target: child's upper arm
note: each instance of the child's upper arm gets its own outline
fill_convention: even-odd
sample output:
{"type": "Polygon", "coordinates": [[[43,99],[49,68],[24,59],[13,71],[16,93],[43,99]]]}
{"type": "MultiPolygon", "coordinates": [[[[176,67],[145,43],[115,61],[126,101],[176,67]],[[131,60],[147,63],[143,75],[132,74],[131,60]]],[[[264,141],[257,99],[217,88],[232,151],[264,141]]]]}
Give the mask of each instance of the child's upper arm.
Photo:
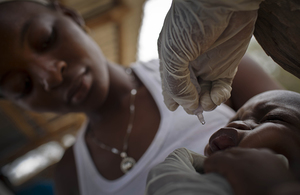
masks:
{"type": "Polygon", "coordinates": [[[238,110],[244,103],[252,97],[256,95],[265,91],[279,89],[283,89],[283,87],[279,84],[269,75],[262,69],[262,67],[249,57],[244,56],[241,61],[237,72],[232,84],[232,89],[230,101],[230,105],[234,110],[238,110]]]}
{"type": "Polygon", "coordinates": [[[63,157],[60,162],[58,162],[56,166],[54,175],[55,191],[57,195],[75,195],[79,194],[79,189],[78,184],[77,173],[76,168],[74,155],[73,151],[73,147],[69,147],[66,151],[63,157]]]}

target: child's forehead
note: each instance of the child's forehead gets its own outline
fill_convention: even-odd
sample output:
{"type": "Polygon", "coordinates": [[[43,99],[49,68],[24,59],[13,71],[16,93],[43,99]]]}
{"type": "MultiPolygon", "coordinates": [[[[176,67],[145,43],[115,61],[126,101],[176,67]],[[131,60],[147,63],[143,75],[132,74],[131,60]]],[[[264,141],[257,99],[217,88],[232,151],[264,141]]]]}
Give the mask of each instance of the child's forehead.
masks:
{"type": "Polygon", "coordinates": [[[30,2],[23,2],[17,3],[13,2],[11,3],[6,3],[0,4],[0,50],[1,56],[5,56],[4,58],[0,58],[0,76],[10,66],[6,66],[6,64],[10,64],[19,60],[14,56],[21,54],[19,53],[25,50],[22,44],[27,39],[28,32],[34,33],[36,29],[39,29],[57,18],[57,13],[53,10],[46,7],[42,5],[30,2]]]}
{"type": "Polygon", "coordinates": [[[49,16],[53,17],[55,16],[57,12],[41,4],[34,3],[27,1],[21,1],[19,2],[3,3],[2,5],[0,2],[0,27],[5,26],[6,27],[1,29],[4,31],[8,31],[15,30],[22,27],[28,20],[33,20],[31,19],[35,18],[41,19],[46,18],[41,16],[49,16]]]}
{"type": "Polygon", "coordinates": [[[23,14],[31,14],[37,12],[41,9],[45,9],[49,7],[50,3],[37,3],[34,1],[26,1],[22,0],[18,1],[4,1],[0,0],[0,9],[3,17],[5,13],[7,16],[10,12],[13,16],[13,14],[17,14],[20,12],[23,14]]]}
{"type": "Polygon", "coordinates": [[[295,113],[299,113],[299,117],[300,115],[300,94],[295,92],[282,90],[278,90],[274,91],[271,91],[260,94],[254,97],[247,102],[242,107],[238,112],[239,114],[250,111],[254,114],[257,112],[261,112],[275,109],[280,108],[285,108],[283,109],[287,111],[289,110],[293,111],[295,113]]]}
{"type": "Polygon", "coordinates": [[[39,18],[39,15],[45,13],[45,7],[37,4],[33,5],[32,3],[28,5],[21,4],[23,5],[21,6],[17,5],[20,3],[9,3],[5,4],[0,4],[0,27],[6,26],[4,27],[6,28],[1,28],[1,33],[5,32],[18,31],[19,31],[27,21],[33,18],[39,18]]]}
{"type": "Polygon", "coordinates": [[[291,105],[297,106],[300,102],[300,94],[292,91],[282,90],[276,90],[272,91],[268,91],[257,95],[248,101],[245,105],[262,104],[275,104],[283,106],[288,105],[286,106],[291,105]]]}

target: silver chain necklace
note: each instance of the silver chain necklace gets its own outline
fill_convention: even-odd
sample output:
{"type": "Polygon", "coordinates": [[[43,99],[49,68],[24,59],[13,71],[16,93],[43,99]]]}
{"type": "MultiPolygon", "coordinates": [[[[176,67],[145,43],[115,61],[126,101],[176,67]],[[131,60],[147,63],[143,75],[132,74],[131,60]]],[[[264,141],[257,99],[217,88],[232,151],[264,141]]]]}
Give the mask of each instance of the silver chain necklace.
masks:
{"type": "MultiPolygon", "coordinates": [[[[100,147],[103,149],[110,151],[115,154],[119,155],[122,159],[121,163],[120,164],[120,168],[123,173],[127,173],[129,170],[133,168],[136,163],[135,159],[127,155],[128,143],[129,136],[132,130],[135,112],[135,99],[137,92],[136,87],[131,90],[130,104],[129,109],[130,107],[130,113],[129,122],[127,128],[126,134],[124,138],[122,151],[118,150],[117,148],[111,147],[98,140],[95,135],[93,131],[91,131],[93,135],[91,136],[93,141],[100,147]]],[[[126,73],[132,76],[132,81],[134,81],[135,80],[133,75],[132,74],[132,70],[129,68],[125,69],[126,73]]]]}

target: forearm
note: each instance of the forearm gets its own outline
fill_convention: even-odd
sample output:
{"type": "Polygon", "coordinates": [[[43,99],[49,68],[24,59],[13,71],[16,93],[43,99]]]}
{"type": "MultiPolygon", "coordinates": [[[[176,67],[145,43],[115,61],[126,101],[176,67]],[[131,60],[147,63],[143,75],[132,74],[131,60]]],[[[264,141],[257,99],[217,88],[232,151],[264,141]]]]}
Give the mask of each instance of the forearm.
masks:
{"type": "Polygon", "coordinates": [[[272,188],[268,191],[267,195],[298,195],[300,194],[300,182],[295,181],[293,182],[289,182],[283,183],[277,186],[272,188]]]}
{"type": "Polygon", "coordinates": [[[227,102],[229,106],[231,106],[234,110],[238,110],[244,103],[254,96],[260,93],[270,90],[282,89],[283,87],[262,69],[259,64],[258,64],[248,56],[244,56],[241,61],[236,75],[234,79],[232,84],[232,88],[231,97],[229,102],[227,102]]]}

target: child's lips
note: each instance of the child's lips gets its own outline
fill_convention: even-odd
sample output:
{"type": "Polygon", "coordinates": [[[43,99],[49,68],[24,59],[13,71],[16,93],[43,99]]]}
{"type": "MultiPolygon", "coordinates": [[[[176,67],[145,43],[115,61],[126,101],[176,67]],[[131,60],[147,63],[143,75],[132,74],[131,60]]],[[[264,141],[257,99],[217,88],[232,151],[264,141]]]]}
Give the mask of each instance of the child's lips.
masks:
{"type": "Polygon", "coordinates": [[[74,93],[71,97],[71,103],[74,104],[78,104],[82,102],[85,98],[90,90],[92,81],[91,76],[90,74],[84,74],[82,77],[80,82],[74,93]]]}
{"type": "Polygon", "coordinates": [[[221,150],[224,150],[228,148],[233,147],[238,145],[238,132],[234,128],[230,128],[226,127],[219,130],[212,135],[209,141],[209,147],[213,153],[214,152],[221,150]]]}
{"type": "Polygon", "coordinates": [[[86,71],[81,70],[80,72],[81,72],[77,78],[73,80],[73,83],[71,87],[67,92],[65,96],[68,103],[74,104],[78,104],[84,101],[87,96],[92,84],[92,77],[89,71],[84,70],[86,71]]]}

